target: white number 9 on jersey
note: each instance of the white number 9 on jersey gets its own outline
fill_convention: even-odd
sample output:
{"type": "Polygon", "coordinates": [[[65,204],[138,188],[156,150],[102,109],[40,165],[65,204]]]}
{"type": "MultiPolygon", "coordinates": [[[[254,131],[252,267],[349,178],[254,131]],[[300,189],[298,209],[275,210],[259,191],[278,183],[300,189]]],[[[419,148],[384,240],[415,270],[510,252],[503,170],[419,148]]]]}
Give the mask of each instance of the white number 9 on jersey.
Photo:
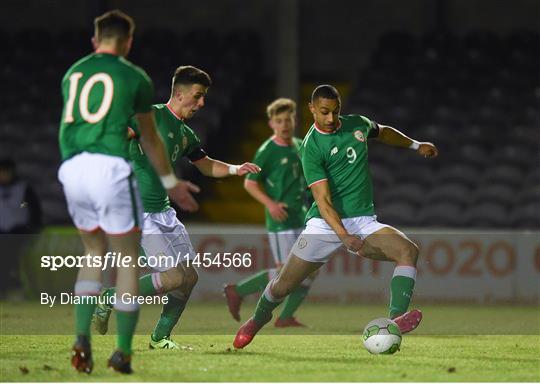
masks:
{"type": "MultiPolygon", "coordinates": [[[[114,84],[111,77],[106,73],[96,73],[87,80],[82,87],[79,99],[79,111],[82,118],[89,123],[96,123],[103,119],[108,112],[112,102],[114,91],[114,84]],[[91,113],[88,108],[88,101],[91,90],[98,82],[102,82],[104,89],[103,96],[99,107],[96,112],[91,113]]],[[[74,72],[69,78],[70,83],[68,100],[66,104],[66,110],[64,120],[65,123],[70,123],[74,121],[73,112],[78,85],[79,80],[84,74],[80,72],[74,72]]]]}
{"type": "Polygon", "coordinates": [[[357,157],[357,154],[354,148],[352,147],[348,147],[346,150],[347,157],[348,159],[348,163],[353,164],[357,157]]]}

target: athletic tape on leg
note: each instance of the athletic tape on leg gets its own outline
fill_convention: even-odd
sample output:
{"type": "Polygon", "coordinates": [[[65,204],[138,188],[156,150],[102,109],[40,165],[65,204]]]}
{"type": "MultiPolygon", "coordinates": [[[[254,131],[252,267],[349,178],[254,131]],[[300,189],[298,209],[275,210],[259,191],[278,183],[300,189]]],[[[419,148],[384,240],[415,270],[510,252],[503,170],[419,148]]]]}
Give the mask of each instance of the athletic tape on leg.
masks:
{"type": "Polygon", "coordinates": [[[77,296],[90,296],[99,295],[102,287],[102,283],[98,281],[90,280],[83,280],[81,281],[77,281],[74,288],[74,294],[77,296]]]}
{"type": "Polygon", "coordinates": [[[134,312],[138,310],[139,310],[139,305],[137,302],[129,301],[124,301],[122,300],[122,296],[117,296],[117,300],[115,304],[114,305],[114,309],[119,311],[126,312],[134,312]]]}
{"type": "Polygon", "coordinates": [[[157,293],[162,293],[163,289],[163,285],[161,279],[160,272],[154,272],[156,273],[152,273],[151,276],[153,286],[157,293]]]}
{"type": "Polygon", "coordinates": [[[394,270],[393,277],[397,276],[401,276],[408,277],[414,280],[416,280],[417,269],[415,267],[409,266],[396,266],[394,270]]]}
{"type": "Polygon", "coordinates": [[[279,303],[283,301],[283,299],[278,299],[274,297],[271,293],[271,288],[273,284],[274,280],[271,280],[266,287],[264,291],[264,295],[267,300],[274,303],[279,303]]]}
{"type": "Polygon", "coordinates": [[[269,280],[272,280],[276,278],[277,276],[277,270],[276,268],[272,268],[268,270],[268,276],[269,280]]]}

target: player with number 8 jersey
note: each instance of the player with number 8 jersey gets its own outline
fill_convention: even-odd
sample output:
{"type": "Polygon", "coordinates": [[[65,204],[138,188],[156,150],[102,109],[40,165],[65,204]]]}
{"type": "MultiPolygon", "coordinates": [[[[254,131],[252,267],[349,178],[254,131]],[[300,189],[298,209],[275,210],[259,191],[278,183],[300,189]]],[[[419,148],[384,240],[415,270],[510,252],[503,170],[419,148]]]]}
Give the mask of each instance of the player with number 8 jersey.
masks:
{"type": "MultiPolygon", "coordinates": [[[[171,110],[169,105],[165,104],[155,104],[153,108],[156,119],[157,128],[163,140],[171,165],[174,167],[183,156],[187,156],[192,161],[199,160],[205,156],[204,151],[200,150],[201,142],[199,138],[189,126],[182,119],[178,119],[171,110]]],[[[170,201],[165,190],[160,184],[158,175],[154,171],[151,164],[142,150],[138,140],[138,130],[136,121],[132,121],[130,125],[131,130],[131,134],[136,136],[130,142],[130,156],[141,193],[142,200],[144,208],[144,212],[152,213],[163,212],[170,208],[170,201]]]]}
{"type": "MultiPolygon", "coordinates": [[[[189,235],[184,225],[178,220],[176,211],[171,206],[166,190],[160,184],[160,179],[152,167],[148,154],[144,149],[139,125],[135,121],[129,126],[130,154],[140,189],[144,208],[141,247],[152,273],[139,277],[139,293],[142,297],[166,293],[168,299],[164,304],[162,313],[150,337],[149,344],[150,349],[180,349],[171,336],[173,329],[178,322],[184,310],[198,279],[198,274],[192,262],[196,257],[189,235]]],[[[227,177],[233,175],[242,176],[248,173],[259,173],[261,168],[251,162],[240,165],[229,164],[209,157],[201,146],[201,142],[197,135],[185,122],[204,107],[206,95],[212,82],[209,74],[198,68],[187,65],[176,68],[172,78],[171,95],[167,103],[159,104],[153,106],[158,132],[164,142],[168,163],[173,167],[184,155],[203,175],[219,178],[227,177]]],[[[98,333],[106,335],[112,307],[106,298],[97,305],[94,314],[94,326],[98,333]]],[[[105,297],[113,297],[118,295],[118,287],[110,287],[101,294],[105,297]]]]}

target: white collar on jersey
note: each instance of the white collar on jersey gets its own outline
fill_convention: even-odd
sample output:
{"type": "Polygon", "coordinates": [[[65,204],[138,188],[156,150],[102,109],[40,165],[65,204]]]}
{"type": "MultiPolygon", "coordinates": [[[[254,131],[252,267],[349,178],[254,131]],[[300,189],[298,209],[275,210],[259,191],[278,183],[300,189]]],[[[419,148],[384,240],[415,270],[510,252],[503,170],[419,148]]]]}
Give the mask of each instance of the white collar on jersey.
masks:
{"type": "Polygon", "coordinates": [[[339,124],[335,130],[331,132],[326,132],[320,129],[317,125],[318,124],[314,122],[314,126],[317,131],[318,132],[322,134],[327,135],[335,133],[341,128],[342,124],[341,120],[339,120],[339,124]]]}
{"type": "Polygon", "coordinates": [[[176,114],[170,105],[170,102],[167,102],[166,106],[169,111],[179,120],[183,121],[185,119],[181,118],[178,114],[176,114]]]}

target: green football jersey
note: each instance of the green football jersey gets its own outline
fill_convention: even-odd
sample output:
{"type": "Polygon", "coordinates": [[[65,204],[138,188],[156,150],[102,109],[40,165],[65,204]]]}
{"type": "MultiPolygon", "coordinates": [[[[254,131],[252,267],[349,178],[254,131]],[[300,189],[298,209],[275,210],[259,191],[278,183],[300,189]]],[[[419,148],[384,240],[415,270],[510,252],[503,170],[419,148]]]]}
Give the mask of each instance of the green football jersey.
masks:
{"type": "Polygon", "coordinates": [[[261,168],[261,172],[257,174],[249,174],[245,177],[249,180],[260,182],[267,195],[275,201],[282,202],[288,205],[287,211],[288,217],[284,222],[278,222],[272,218],[267,209],[265,209],[266,223],[267,231],[274,232],[303,227],[304,222],[304,218],[307,212],[306,201],[307,195],[306,185],[302,170],[302,166],[299,154],[301,143],[301,139],[293,138],[292,146],[285,146],[277,144],[271,137],[263,143],[256,153],[253,162],[261,168]]]}
{"type": "Polygon", "coordinates": [[[62,81],[62,90],[64,106],[60,127],[59,142],[63,161],[81,152],[99,153],[128,158],[128,145],[127,130],[128,122],[134,114],[150,112],[154,94],[152,82],[145,72],[122,57],[106,53],[93,53],[76,62],[66,73],[62,81]]]}
{"type": "MultiPolygon", "coordinates": [[[[200,140],[190,127],[189,127],[178,117],[169,108],[166,104],[158,104],[153,106],[156,120],[157,129],[164,143],[167,155],[173,168],[178,160],[183,156],[187,156],[193,161],[198,160],[204,156],[204,152],[198,150],[195,155],[194,151],[200,148],[200,140]]],[[[170,208],[170,202],[167,194],[161,183],[159,176],[144,153],[140,144],[137,138],[131,140],[129,149],[130,157],[133,162],[134,172],[137,178],[140,194],[143,202],[144,212],[151,213],[162,212],[170,208]]],[[[138,131],[135,120],[130,126],[136,132],[138,131]]]]}
{"type": "MultiPolygon", "coordinates": [[[[368,166],[368,153],[367,140],[370,130],[374,128],[377,124],[362,116],[356,115],[339,116],[340,127],[332,133],[325,133],[312,124],[302,144],[301,153],[305,178],[310,187],[320,181],[327,180],[329,185],[333,206],[341,218],[349,218],[374,214],[373,193],[372,181],[368,166]]],[[[306,216],[306,221],[314,217],[322,218],[317,205],[314,201],[306,216]]]]}

